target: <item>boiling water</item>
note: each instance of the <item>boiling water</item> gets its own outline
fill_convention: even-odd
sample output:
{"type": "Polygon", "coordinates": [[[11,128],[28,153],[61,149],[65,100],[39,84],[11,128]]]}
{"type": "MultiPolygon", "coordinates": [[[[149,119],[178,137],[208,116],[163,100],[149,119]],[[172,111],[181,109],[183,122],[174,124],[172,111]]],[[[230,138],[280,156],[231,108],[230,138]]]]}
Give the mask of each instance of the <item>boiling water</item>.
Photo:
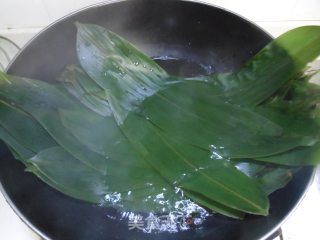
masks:
{"type": "Polygon", "coordinates": [[[214,67],[206,63],[201,63],[188,59],[184,59],[166,55],[167,56],[162,56],[154,57],[153,60],[154,60],[163,68],[170,74],[183,77],[193,77],[203,75],[208,75],[214,72],[214,67]]]}

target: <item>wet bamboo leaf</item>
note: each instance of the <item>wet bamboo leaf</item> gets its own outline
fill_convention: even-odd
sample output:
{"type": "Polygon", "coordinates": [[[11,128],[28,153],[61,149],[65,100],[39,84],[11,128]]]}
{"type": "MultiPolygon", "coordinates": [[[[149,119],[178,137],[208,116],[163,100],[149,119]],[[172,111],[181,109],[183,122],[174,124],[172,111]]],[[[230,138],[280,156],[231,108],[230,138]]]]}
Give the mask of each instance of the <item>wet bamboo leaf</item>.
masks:
{"type": "Polygon", "coordinates": [[[94,169],[104,172],[106,171],[106,160],[103,156],[96,154],[88,149],[85,145],[83,145],[72,136],[62,125],[58,113],[58,109],[76,109],[77,107],[82,105],[75,101],[55,85],[49,84],[45,82],[30,79],[10,76],[0,72],[0,100],[13,104],[27,113],[37,120],[56,142],[85,164],[94,169]]]}
{"type": "Polygon", "coordinates": [[[141,105],[141,111],[144,116],[148,117],[153,124],[160,127],[168,137],[175,138],[190,145],[197,146],[208,151],[212,151],[220,156],[228,158],[253,158],[261,156],[267,156],[286,151],[294,148],[298,146],[309,146],[314,144],[318,138],[311,136],[302,136],[295,134],[286,133],[285,129],[274,122],[258,114],[250,108],[242,107],[225,102],[218,98],[210,94],[211,88],[199,82],[188,82],[181,84],[177,84],[150,97],[141,105]]]}
{"type": "MultiPolygon", "coordinates": [[[[119,151],[113,151],[114,154],[110,153],[114,158],[106,159],[107,163],[107,172],[98,171],[79,160],[57,145],[40,151],[37,146],[32,145],[32,151],[26,155],[24,151],[28,151],[19,142],[10,140],[7,135],[0,135],[3,140],[7,142],[14,151],[16,156],[25,163],[28,171],[32,172],[51,186],[64,193],[75,198],[87,201],[99,203],[116,207],[123,211],[163,211],[180,210],[175,207],[176,202],[184,201],[188,201],[181,193],[177,193],[175,189],[150,168],[145,162],[135,157],[135,154],[123,146],[123,142],[112,140],[108,147],[119,151]]],[[[15,108],[5,105],[7,111],[6,115],[23,122],[30,123],[31,128],[24,128],[25,132],[15,131],[15,121],[11,126],[9,120],[6,126],[13,131],[19,141],[28,139],[29,131],[43,130],[41,125],[36,126],[37,124],[34,119],[16,108],[20,102],[13,98],[9,101],[15,100],[14,104],[15,108]]],[[[24,91],[30,90],[35,97],[38,91],[50,92],[54,86],[50,86],[35,80],[25,79],[4,75],[5,85],[10,79],[10,85],[24,82],[33,83],[22,89],[24,91]],[[37,89],[40,84],[41,89],[37,89]]],[[[222,205],[214,206],[214,202],[207,204],[216,211],[224,213],[230,211],[229,216],[240,218],[239,214],[235,215],[236,211],[222,205]]],[[[76,108],[69,112],[67,110],[55,109],[59,114],[73,116],[77,113],[76,108]]],[[[84,107],[79,110],[82,114],[86,112],[84,107]]],[[[32,105],[32,100],[25,109],[29,109],[32,105]]],[[[61,104],[62,107],[69,106],[68,104],[61,104]]],[[[38,137],[44,139],[50,135],[38,137]]],[[[58,93],[56,97],[62,97],[58,93]]],[[[43,99],[37,97],[38,101],[43,99]]],[[[17,91],[19,86],[15,86],[17,91]]],[[[77,140],[72,144],[77,144],[77,140]]],[[[90,114],[95,115],[92,111],[90,114]]],[[[61,128],[63,125],[56,127],[61,128]]],[[[110,123],[114,120],[110,119],[110,123]]],[[[117,126],[114,122],[113,126],[117,126]]]]}
{"type": "Polygon", "coordinates": [[[307,64],[316,58],[320,53],[320,26],[306,26],[294,29],[285,33],[271,42],[266,46],[257,54],[253,57],[236,73],[222,74],[214,74],[210,76],[206,76],[199,78],[193,78],[199,80],[212,82],[223,91],[227,98],[238,104],[255,105],[262,103],[282,86],[304,70],[307,64]]]}
{"type": "Polygon", "coordinates": [[[128,42],[112,32],[96,25],[84,24],[77,23],[78,32],[77,35],[77,45],[79,60],[89,76],[99,85],[106,90],[109,103],[113,108],[118,110],[113,112],[118,123],[122,123],[126,116],[129,110],[137,107],[142,100],[151,95],[163,87],[164,79],[169,76],[165,71],[152,60],[128,42]],[[119,74],[121,77],[121,81],[118,81],[119,74]],[[113,96],[119,96],[115,98],[113,96]],[[125,96],[120,98],[120,96],[125,96]]]}
{"type": "Polygon", "coordinates": [[[88,76],[80,67],[76,66],[68,66],[63,73],[60,78],[60,80],[67,91],[75,97],[82,103],[90,109],[103,116],[111,116],[112,114],[109,104],[106,100],[106,95],[105,97],[106,92],[98,85],[93,81],[87,81],[88,76]]]}
{"type": "Polygon", "coordinates": [[[288,32],[266,46],[238,72],[186,79],[170,76],[152,60],[119,36],[99,26],[78,24],[77,44],[79,61],[84,70],[75,66],[68,67],[61,77],[61,84],[51,84],[35,80],[10,76],[0,72],[0,138],[8,145],[15,157],[24,163],[28,170],[56,189],[78,199],[114,206],[124,211],[174,211],[178,202],[189,202],[188,198],[205,207],[230,217],[243,218],[244,213],[266,215],[269,207],[267,195],[286,184],[297,169],[283,165],[295,166],[315,164],[319,162],[319,126],[317,105],[319,101],[319,89],[308,82],[308,77],[299,77],[308,62],[320,54],[320,27],[313,26],[299,28],[288,32]]]}
{"type": "Polygon", "coordinates": [[[274,164],[269,164],[252,160],[232,160],[229,162],[239,170],[244,173],[251,178],[257,181],[266,194],[270,194],[275,191],[283,187],[292,179],[293,173],[297,172],[298,168],[287,167],[285,166],[281,166],[274,164]]]}

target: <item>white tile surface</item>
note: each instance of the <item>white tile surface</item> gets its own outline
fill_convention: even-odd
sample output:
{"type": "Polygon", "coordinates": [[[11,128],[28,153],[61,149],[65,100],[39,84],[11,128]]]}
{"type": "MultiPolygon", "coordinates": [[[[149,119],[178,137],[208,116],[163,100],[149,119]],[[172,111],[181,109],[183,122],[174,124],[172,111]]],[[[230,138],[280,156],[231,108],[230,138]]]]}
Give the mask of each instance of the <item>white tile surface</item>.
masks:
{"type": "Polygon", "coordinates": [[[256,21],[255,23],[265,30],[265,31],[269,32],[272,36],[277,37],[283,33],[287,31],[301,26],[312,25],[320,25],[320,21],[319,20],[317,21],[256,21]]]}
{"type": "Polygon", "coordinates": [[[58,19],[77,9],[76,4],[77,0],[43,0],[43,1],[45,8],[46,11],[50,19],[50,22],[56,21],[58,19]]]}
{"type": "Polygon", "coordinates": [[[320,20],[320,1],[318,0],[297,0],[295,8],[292,15],[292,20],[313,20],[317,19],[320,20]]]}
{"type": "MultiPolygon", "coordinates": [[[[88,5],[99,2],[99,0],[0,0],[0,35],[5,35],[17,43],[22,46],[35,34],[51,22],[65,15],[70,12],[88,5]]],[[[313,24],[320,25],[320,0],[271,0],[267,1],[247,0],[204,0],[204,2],[209,2],[229,9],[249,19],[254,21],[273,35],[277,36],[288,30],[298,26],[313,24]]],[[[317,221],[311,220],[312,216],[320,216],[320,204],[319,184],[314,183],[310,189],[306,197],[300,206],[285,224],[283,228],[285,240],[315,240],[320,239],[318,232],[318,226],[317,221]]],[[[26,227],[14,213],[5,201],[0,193],[0,239],[27,240],[38,240],[39,238],[26,227]]]]}
{"type": "Polygon", "coordinates": [[[250,19],[256,21],[268,21],[272,20],[273,21],[290,20],[295,4],[295,0],[270,0],[266,1],[248,0],[234,1],[236,0],[205,0],[205,2],[212,3],[226,8],[250,19]]]}
{"type": "Polygon", "coordinates": [[[8,205],[1,193],[0,196],[0,239],[7,240],[11,239],[16,240],[40,240],[40,238],[34,233],[22,222],[8,205]]]}
{"type": "Polygon", "coordinates": [[[0,7],[1,11],[0,16],[0,28],[4,29],[11,28],[26,28],[43,26],[48,25],[50,21],[44,5],[42,0],[26,0],[28,1],[20,0],[0,0],[0,7]]]}
{"type": "Polygon", "coordinates": [[[319,170],[317,176],[313,183],[310,187],[305,197],[299,206],[292,214],[282,227],[283,234],[284,240],[319,240],[320,238],[318,220],[319,215],[320,217],[320,184],[319,180],[320,172],[319,170]]]}
{"type": "MultiPolygon", "coordinates": [[[[96,3],[103,1],[97,0],[15,0],[0,0],[0,9],[6,11],[1,11],[0,18],[0,29],[13,28],[43,27],[72,11],[96,3]]],[[[301,21],[308,20],[320,20],[320,0],[271,0],[267,1],[247,0],[203,0],[202,1],[214,4],[226,8],[255,21],[293,21],[297,20],[301,21]]]]}

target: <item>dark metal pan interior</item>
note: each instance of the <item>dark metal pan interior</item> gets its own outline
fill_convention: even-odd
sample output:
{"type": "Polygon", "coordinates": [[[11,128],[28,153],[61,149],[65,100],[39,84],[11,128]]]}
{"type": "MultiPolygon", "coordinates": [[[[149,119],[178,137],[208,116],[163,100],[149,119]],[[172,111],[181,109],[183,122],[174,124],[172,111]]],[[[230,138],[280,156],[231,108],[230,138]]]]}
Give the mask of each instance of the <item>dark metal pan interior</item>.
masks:
{"type": "MultiPolygon", "coordinates": [[[[137,0],[114,3],[108,3],[86,9],[61,20],[41,33],[27,45],[9,68],[7,73],[35,78],[47,81],[55,81],[66,65],[77,63],[75,42],[76,38],[76,29],[73,22],[93,23],[101,25],[119,34],[133,43],[150,56],[163,59],[174,58],[181,59],[177,62],[173,61],[158,61],[170,72],[183,75],[192,75],[211,72],[226,72],[238,69],[243,63],[271,40],[270,36],[256,26],[234,14],[218,8],[193,2],[174,1],[137,0]]],[[[24,172],[24,166],[13,158],[5,145],[0,144],[0,179],[3,190],[12,206],[22,218],[45,238],[56,239],[98,240],[107,239],[135,239],[139,240],[148,239],[156,240],[191,239],[240,239],[244,240],[255,239],[266,236],[276,230],[279,223],[289,214],[300,199],[311,178],[313,172],[312,168],[305,168],[296,174],[289,185],[271,195],[271,209],[269,217],[259,217],[249,216],[243,221],[234,220],[221,216],[209,217],[202,227],[174,234],[163,233],[159,234],[145,234],[140,231],[128,230],[128,223],[109,219],[108,214],[118,215],[114,209],[101,207],[72,199],[54,190],[29,173],[24,172]]]]}

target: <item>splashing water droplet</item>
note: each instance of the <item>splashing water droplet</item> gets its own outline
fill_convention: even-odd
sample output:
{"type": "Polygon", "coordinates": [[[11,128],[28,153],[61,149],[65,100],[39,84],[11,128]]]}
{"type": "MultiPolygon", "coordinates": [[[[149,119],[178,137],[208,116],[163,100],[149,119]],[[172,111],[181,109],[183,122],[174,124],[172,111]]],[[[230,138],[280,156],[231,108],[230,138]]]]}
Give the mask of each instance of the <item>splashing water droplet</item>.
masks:
{"type": "Polygon", "coordinates": [[[113,192],[115,193],[110,193],[105,195],[104,200],[108,203],[114,204],[118,203],[121,199],[121,193],[113,192]]]}
{"type": "Polygon", "coordinates": [[[164,197],[164,193],[159,193],[161,194],[156,195],[156,199],[163,199],[164,197]]]}

